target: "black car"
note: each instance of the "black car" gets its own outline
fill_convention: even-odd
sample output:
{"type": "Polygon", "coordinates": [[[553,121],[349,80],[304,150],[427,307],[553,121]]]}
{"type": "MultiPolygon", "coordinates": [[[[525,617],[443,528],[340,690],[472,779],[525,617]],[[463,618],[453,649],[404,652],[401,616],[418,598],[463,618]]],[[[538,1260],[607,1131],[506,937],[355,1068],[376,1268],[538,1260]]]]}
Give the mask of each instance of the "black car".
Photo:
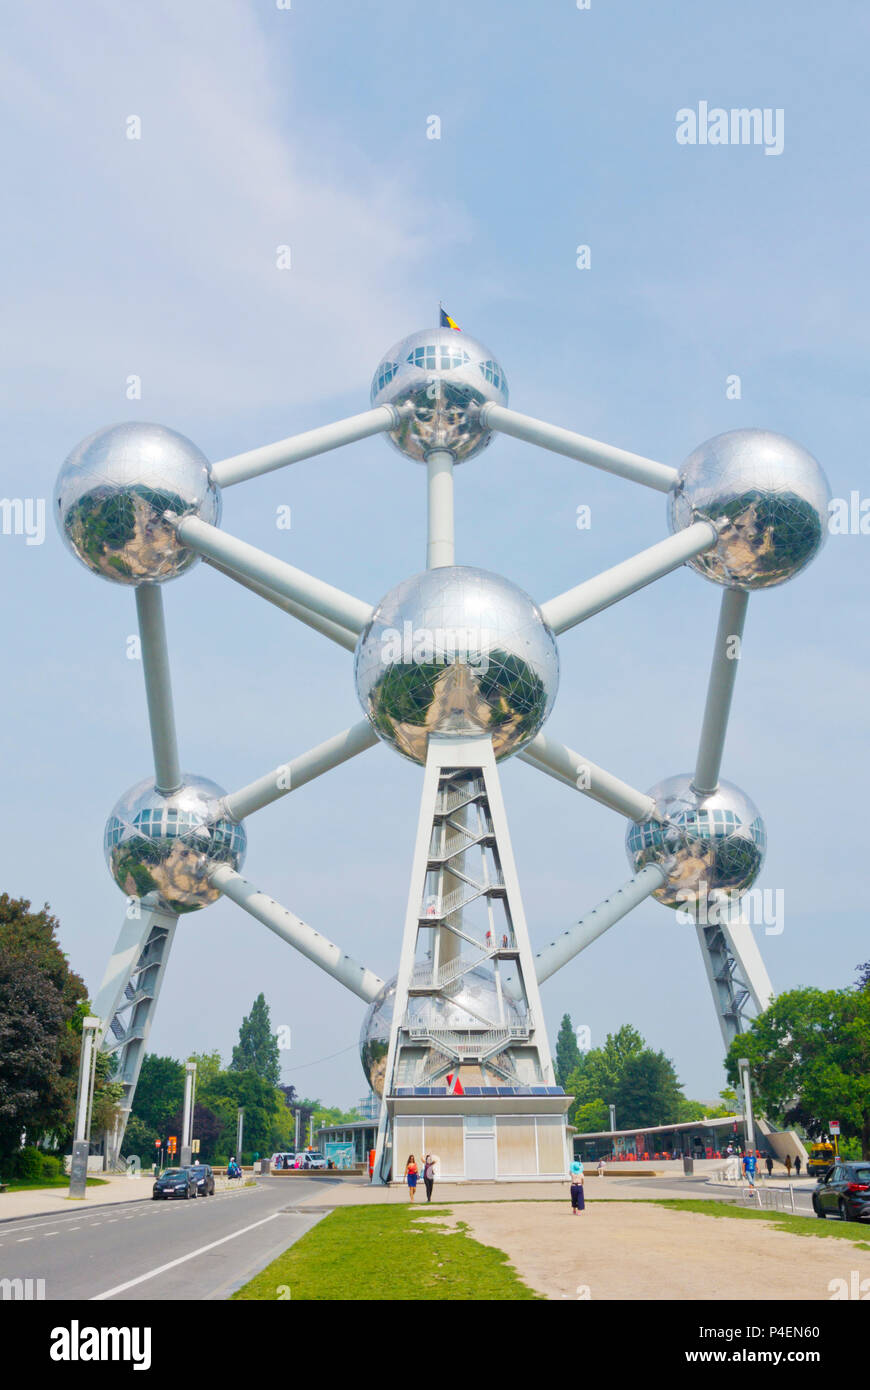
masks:
{"type": "Polygon", "coordinates": [[[189,1167],[187,1171],[192,1174],[196,1181],[197,1187],[197,1195],[204,1196],[214,1195],[215,1185],[213,1171],[208,1164],[194,1164],[189,1167]]]}
{"type": "Polygon", "coordinates": [[[152,1196],[153,1200],[173,1198],[181,1198],[185,1199],[196,1198],[198,1190],[197,1180],[189,1168],[171,1168],[165,1170],[156,1180],[153,1187],[152,1196]]]}
{"type": "Polygon", "coordinates": [[[837,1160],[820,1178],[812,1196],[812,1205],[817,1216],[825,1220],[828,1215],[838,1214],[842,1220],[855,1221],[870,1221],[870,1162],[837,1160]]]}

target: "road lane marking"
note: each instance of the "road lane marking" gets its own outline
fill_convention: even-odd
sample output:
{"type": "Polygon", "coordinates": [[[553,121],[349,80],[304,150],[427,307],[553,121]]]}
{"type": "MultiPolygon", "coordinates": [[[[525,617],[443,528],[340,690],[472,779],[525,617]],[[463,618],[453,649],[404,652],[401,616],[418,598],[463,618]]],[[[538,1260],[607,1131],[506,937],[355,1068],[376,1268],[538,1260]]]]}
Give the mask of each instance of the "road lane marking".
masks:
{"type": "Polygon", "coordinates": [[[17,1243],[23,1243],[27,1241],[29,1241],[33,1239],[33,1237],[26,1237],[22,1238],[19,1238],[17,1243]]]}
{"type": "Polygon", "coordinates": [[[250,1225],[154,1269],[144,1274],[115,1287],[99,1295],[92,1296],[89,1301],[102,1301],[159,1275],[269,1222],[284,1214],[279,1211],[250,1225]]]}

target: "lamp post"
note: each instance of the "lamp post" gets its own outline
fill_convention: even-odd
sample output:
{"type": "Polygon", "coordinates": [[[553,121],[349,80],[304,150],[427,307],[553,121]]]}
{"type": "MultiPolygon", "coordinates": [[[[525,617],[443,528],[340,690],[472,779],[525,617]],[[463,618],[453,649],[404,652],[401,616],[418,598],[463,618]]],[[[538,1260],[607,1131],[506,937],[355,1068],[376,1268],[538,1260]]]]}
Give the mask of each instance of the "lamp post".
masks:
{"type": "Polygon", "coordinates": [[[89,1016],[83,1019],[74,1134],[71,1159],[69,1197],[82,1198],[86,1197],[90,1129],[96,1057],[96,1034],[102,1023],[99,1017],[89,1016]]]}
{"type": "Polygon", "coordinates": [[[189,1061],[185,1065],[185,1082],[180,1162],[182,1166],[189,1166],[192,1161],[193,1096],[196,1072],[196,1063],[189,1061]]]}
{"type": "Polygon", "coordinates": [[[752,1152],[755,1148],[755,1142],[749,1067],[749,1060],[745,1058],[739,1058],[738,1063],[741,1081],[741,1089],[743,1093],[746,1139],[747,1152],[752,1152]]]}

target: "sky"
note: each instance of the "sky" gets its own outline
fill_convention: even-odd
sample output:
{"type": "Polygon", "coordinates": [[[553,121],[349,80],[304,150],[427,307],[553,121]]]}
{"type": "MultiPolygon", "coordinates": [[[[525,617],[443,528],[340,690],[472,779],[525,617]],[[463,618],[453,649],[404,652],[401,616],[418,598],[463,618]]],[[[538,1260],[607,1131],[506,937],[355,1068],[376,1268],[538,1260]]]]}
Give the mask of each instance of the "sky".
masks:
{"type": "MultiPolygon", "coordinates": [[[[19,7],[8,14],[0,63],[3,179],[0,494],[47,503],[63,460],[83,436],[122,419],[158,422],[183,432],[213,461],[368,408],[370,376],[392,342],[437,321],[438,301],[505,366],[514,408],[673,465],[720,431],[754,425],[791,435],[820,460],[835,497],[870,496],[866,448],[870,420],[865,63],[870,17],[858,2],[701,5],[499,0],[356,3],[352,0],[198,0],[122,7],[94,0],[76,8],[19,7]],[[676,113],[700,105],[781,110],[784,148],[678,144],[676,113]],[[141,378],[141,399],[127,399],[129,377],[141,378]]],[[[95,994],[125,909],[101,857],[103,825],[118,796],[151,772],[141,664],[126,655],[136,619],[132,591],[89,574],[63,547],[49,520],[43,544],[0,534],[4,662],[0,693],[0,890],[52,906],[70,962],[95,994]]],[[[752,595],[722,774],[752,796],[766,820],[770,850],[758,886],[785,893],[782,933],[756,933],[775,988],[845,986],[868,955],[865,895],[868,668],[866,535],[831,535],[816,562],[790,584],[752,595]]],[[[202,565],[164,587],[182,765],[233,790],[360,719],[350,655],[202,565]]],[[[398,964],[421,772],[380,745],[249,819],[245,876],[385,978],[398,964]]],[[[561,638],[561,688],[546,731],[641,789],[693,766],[720,592],[684,568],[561,638]]],[[[364,1005],[227,901],[182,919],[151,1035],[151,1049],[179,1057],[216,1048],[228,1060],[241,1019],[261,990],[291,1041],[281,1067],[301,1093],[346,1106],[366,1091],[356,1049],[364,1005]]],[[[457,560],[504,574],[543,602],[668,534],[662,495],[503,436],[456,472],[457,560]],[[579,506],[591,508],[590,529],[576,528],[579,506]]],[[[370,602],[425,565],[425,471],[376,437],[226,491],[225,529],[370,602]]],[[[565,1011],[597,1044],[626,1021],[672,1058],[688,1095],[712,1101],[723,1085],[722,1044],[694,932],[650,900],[541,988],[551,1040],[565,1011]]],[[[622,818],[514,760],[502,765],[503,786],[533,947],[545,944],[628,878],[622,818]]]]}

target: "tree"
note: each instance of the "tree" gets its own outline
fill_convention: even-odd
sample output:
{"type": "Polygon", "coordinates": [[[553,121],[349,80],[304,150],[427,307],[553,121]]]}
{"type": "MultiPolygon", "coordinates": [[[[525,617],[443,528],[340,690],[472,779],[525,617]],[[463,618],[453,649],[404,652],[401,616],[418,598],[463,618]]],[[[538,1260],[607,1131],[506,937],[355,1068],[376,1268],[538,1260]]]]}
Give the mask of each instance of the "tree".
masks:
{"type": "Polygon", "coordinates": [[[274,1087],[280,1082],[280,1061],[277,1034],[272,1034],[269,1008],[262,992],[255,1000],[250,1014],[242,1020],[238,1044],[234,1046],[229,1070],[236,1072],[253,1072],[274,1087]]]}
{"type": "Polygon", "coordinates": [[[685,1103],[677,1076],[670,1060],[662,1053],[647,1048],[639,1053],[626,1057],[616,1089],[615,1102],[618,1128],[623,1129],[641,1129],[651,1126],[678,1122],[681,1102],[685,1103]]]}
{"type": "Polygon", "coordinates": [[[145,1123],[159,1138],[165,1138],[171,1133],[170,1122],[183,1105],[184,1079],[184,1068],[181,1062],[173,1058],[147,1053],[143,1060],[136,1089],[132,1113],[145,1123]]]}
{"type": "Polygon", "coordinates": [[[8,1156],[18,1148],[22,1129],[36,1139],[48,1132],[64,1133],[71,1126],[74,1116],[81,1031],[75,1025],[87,996],[83,981],[71,969],[56,937],[59,925],[47,907],[32,913],[29,900],[12,898],[0,894],[0,1158],[8,1156]]]}
{"type": "MultiPolygon", "coordinates": [[[[204,1162],[211,1162],[217,1151],[217,1146],[222,1136],[223,1122],[213,1109],[197,1101],[193,1109],[191,1138],[200,1140],[199,1158],[204,1162]]],[[[180,1146],[183,1123],[183,1107],[170,1121],[169,1132],[178,1135],[180,1146]]]]}
{"type": "Polygon", "coordinates": [[[222,1069],[220,1053],[216,1050],[209,1053],[192,1053],[188,1060],[195,1063],[197,1068],[195,1082],[198,1091],[201,1086],[207,1086],[222,1069]]]}
{"type": "Polygon", "coordinates": [[[218,1074],[207,1086],[199,1091],[200,1103],[216,1114],[221,1126],[215,1147],[221,1154],[235,1152],[238,1108],[245,1110],[243,1143],[245,1151],[257,1151],[262,1154],[274,1152],[285,1141],[281,1128],[282,1113],[286,1108],[276,1087],[252,1071],[229,1070],[218,1074]]]}
{"type": "Polygon", "coordinates": [[[862,989],[870,990],[870,959],[857,967],[859,971],[859,976],[855,986],[862,989]]]}
{"type": "Polygon", "coordinates": [[[596,1133],[609,1130],[610,1126],[609,1106],[603,1101],[598,1100],[575,1107],[572,1116],[572,1123],[580,1133],[596,1133]]]}
{"type": "Polygon", "coordinates": [[[556,1042],[555,1059],[555,1075],[556,1083],[566,1089],[568,1079],[580,1062],[581,1054],[569,1014],[565,1013],[562,1018],[556,1042]]]}
{"type": "Polygon", "coordinates": [[[870,990],[863,987],[837,990],[797,989],[780,994],[731,1045],[725,1062],[730,1082],[738,1082],[738,1058],[748,1057],[757,1106],[776,1122],[801,1123],[813,1138],[826,1134],[830,1118],[839,1118],[844,1138],[860,1139],[863,1157],[870,1160],[870,990]]]}

